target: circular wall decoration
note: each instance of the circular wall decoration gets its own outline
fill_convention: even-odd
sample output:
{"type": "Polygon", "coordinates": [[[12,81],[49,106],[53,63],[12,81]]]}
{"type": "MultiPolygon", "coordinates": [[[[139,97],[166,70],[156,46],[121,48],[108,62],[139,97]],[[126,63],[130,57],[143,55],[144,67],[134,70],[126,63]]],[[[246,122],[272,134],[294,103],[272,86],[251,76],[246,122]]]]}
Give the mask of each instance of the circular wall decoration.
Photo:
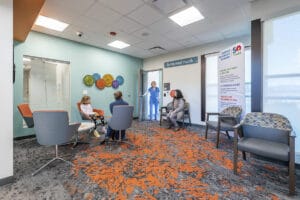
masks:
{"type": "Polygon", "coordinates": [[[105,74],[103,77],[103,78],[105,82],[105,86],[107,87],[111,87],[112,85],[112,83],[114,79],[112,75],[110,74],[105,74]]]}
{"type": "Polygon", "coordinates": [[[85,75],[83,79],[84,84],[87,86],[91,87],[94,83],[95,81],[92,75],[85,75]]]}
{"type": "Polygon", "coordinates": [[[112,83],[112,87],[115,89],[117,89],[119,86],[119,82],[116,80],[115,79],[112,83]]]}
{"type": "Polygon", "coordinates": [[[173,97],[175,96],[175,90],[171,90],[170,92],[170,96],[173,97]]]}
{"type": "Polygon", "coordinates": [[[120,75],[116,77],[116,81],[117,80],[119,85],[122,85],[124,82],[124,78],[120,75]]]}
{"type": "Polygon", "coordinates": [[[96,81],[100,79],[101,79],[101,75],[97,73],[94,73],[93,76],[94,80],[96,81]]]}
{"type": "Polygon", "coordinates": [[[105,88],[105,83],[104,79],[100,79],[96,81],[96,87],[101,90],[105,88]]]}

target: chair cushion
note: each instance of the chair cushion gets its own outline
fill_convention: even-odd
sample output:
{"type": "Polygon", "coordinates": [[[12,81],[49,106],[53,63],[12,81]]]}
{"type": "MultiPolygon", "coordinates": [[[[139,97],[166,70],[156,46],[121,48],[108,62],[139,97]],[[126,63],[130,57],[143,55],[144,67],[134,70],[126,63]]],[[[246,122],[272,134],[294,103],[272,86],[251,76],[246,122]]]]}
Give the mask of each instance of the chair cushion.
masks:
{"type": "MultiPolygon", "coordinates": [[[[226,124],[228,123],[221,122],[221,125],[220,130],[223,131],[232,131],[234,130],[232,125],[230,124],[226,124]]],[[[210,128],[217,129],[218,123],[217,121],[208,121],[207,120],[206,125],[210,127],[210,128]]]]}
{"type": "Polygon", "coordinates": [[[238,143],[238,148],[239,150],[249,152],[258,155],[283,161],[289,161],[289,147],[287,144],[274,142],[256,138],[241,138],[238,143]]]}

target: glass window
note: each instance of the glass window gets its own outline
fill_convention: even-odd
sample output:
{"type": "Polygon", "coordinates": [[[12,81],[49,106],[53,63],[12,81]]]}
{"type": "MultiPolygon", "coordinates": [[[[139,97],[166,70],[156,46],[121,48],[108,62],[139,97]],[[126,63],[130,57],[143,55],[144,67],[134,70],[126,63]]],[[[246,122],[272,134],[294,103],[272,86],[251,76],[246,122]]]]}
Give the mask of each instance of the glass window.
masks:
{"type": "MultiPolygon", "coordinates": [[[[206,58],[206,112],[217,112],[218,110],[218,54],[213,54],[211,55],[207,55],[206,58]]],[[[249,48],[245,49],[245,84],[246,90],[245,88],[246,104],[246,113],[251,112],[251,50],[252,49],[249,48]]]]}
{"type": "MultiPolygon", "coordinates": [[[[263,110],[266,112],[272,112],[282,114],[289,119],[296,133],[300,134],[300,126],[299,122],[300,114],[300,36],[300,12],[269,20],[264,22],[263,29],[263,73],[263,110]]],[[[296,137],[296,152],[300,152],[300,137],[296,137]]]]}

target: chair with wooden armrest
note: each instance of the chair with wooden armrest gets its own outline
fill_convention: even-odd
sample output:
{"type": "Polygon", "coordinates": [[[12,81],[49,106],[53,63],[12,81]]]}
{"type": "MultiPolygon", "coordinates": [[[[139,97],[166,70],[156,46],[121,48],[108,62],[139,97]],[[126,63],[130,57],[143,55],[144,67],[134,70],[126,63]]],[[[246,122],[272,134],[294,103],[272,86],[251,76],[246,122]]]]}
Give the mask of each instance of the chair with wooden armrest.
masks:
{"type": "Polygon", "coordinates": [[[252,113],[248,113],[243,120],[239,124],[234,127],[234,157],[233,161],[234,165],[234,173],[237,174],[238,151],[243,151],[243,159],[246,160],[246,156],[245,152],[271,159],[285,162],[288,164],[289,178],[289,194],[294,196],[295,192],[295,139],[296,135],[292,130],[292,126],[287,118],[281,115],[272,113],[267,113],[256,112],[252,113]]]}
{"type": "Polygon", "coordinates": [[[209,128],[212,129],[216,130],[217,132],[216,148],[218,148],[219,144],[220,133],[221,131],[225,131],[226,135],[230,140],[229,131],[234,131],[234,129],[233,127],[240,122],[240,118],[242,113],[242,108],[238,106],[231,106],[229,107],[224,109],[222,112],[218,113],[217,112],[213,113],[214,112],[207,113],[206,124],[205,138],[207,139],[208,131],[209,128]],[[208,118],[210,118],[210,116],[217,116],[217,121],[212,121],[208,118]]]}

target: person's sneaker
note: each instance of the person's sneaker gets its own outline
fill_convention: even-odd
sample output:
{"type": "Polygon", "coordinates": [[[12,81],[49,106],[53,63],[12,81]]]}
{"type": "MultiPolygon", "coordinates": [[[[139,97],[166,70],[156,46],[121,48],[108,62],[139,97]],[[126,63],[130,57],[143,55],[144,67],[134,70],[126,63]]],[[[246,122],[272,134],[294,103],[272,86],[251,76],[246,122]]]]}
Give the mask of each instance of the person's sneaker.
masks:
{"type": "Polygon", "coordinates": [[[172,129],[172,127],[174,126],[170,125],[166,128],[168,129],[172,129]]]}
{"type": "Polygon", "coordinates": [[[99,132],[96,130],[94,130],[94,136],[97,138],[101,137],[100,136],[99,132]]]}

